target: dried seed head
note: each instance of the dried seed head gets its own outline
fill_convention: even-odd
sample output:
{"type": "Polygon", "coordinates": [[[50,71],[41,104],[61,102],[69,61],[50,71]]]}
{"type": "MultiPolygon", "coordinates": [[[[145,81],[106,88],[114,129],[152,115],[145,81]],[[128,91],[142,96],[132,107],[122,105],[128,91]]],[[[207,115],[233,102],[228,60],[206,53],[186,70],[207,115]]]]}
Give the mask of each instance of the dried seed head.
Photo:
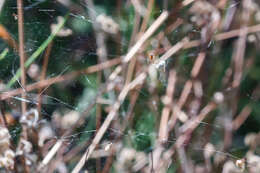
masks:
{"type": "Polygon", "coordinates": [[[149,66],[148,69],[148,73],[151,80],[151,84],[152,88],[155,88],[157,84],[158,80],[158,73],[156,72],[158,72],[156,68],[153,66],[149,66]]]}
{"type": "MultiPolygon", "coordinates": [[[[68,36],[72,34],[72,30],[67,28],[62,28],[56,35],[62,37],[64,37],[68,36]]],[[[58,25],[64,21],[65,20],[62,16],[58,16],[57,19],[57,23],[55,24],[51,24],[51,32],[54,33],[58,25]]]]}
{"type": "Polygon", "coordinates": [[[41,128],[38,134],[39,140],[38,139],[38,144],[41,148],[43,146],[45,141],[48,139],[53,138],[55,134],[50,125],[45,125],[42,127],[41,128]]]}
{"type": "Polygon", "coordinates": [[[97,16],[96,20],[97,24],[98,22],[102,30],[108,33],[112,34],[116,34],[118,32],[119,28],[118,24],[110,17],[105,15],[106,14],[99,14],[101,15],[97,16]]]}
{"type": "MultiPolygon", "coordinates": [[[[69,172],[67,166],[64,162],[60,162],[57,166],[57,169],[56,169],[58,173],[68,173],[69,172]]],[[[84,172],[87,173],[87,171],[84,172]]],[[[55,172],[56,172],[56,171],[55,170],[55,172]]]]}
{"type": "Polygon", "coordinates": [[[236,163],[235,163],[238,168],[243,171],[245,170],[246,161],[243,157],[243,159],[236,160],[236,163]]]}
{"type": "Polygon", "coordinates": [[[38,76],[39,78],[39,71],[40,73],[39,66],[36,64],[31,64],[28,70],[27,69],[27,74],[33,79],[37,79],[38,76]]]}
{"type": "Polygon", "coordinates": [[[110,150],[111,147],[113,143],[111,142],[110,142],[107,144],[106,145],[104,149],[106,151],[110,150]]]}
{"type": "Polygon", "coordinates": [[[24,138],[20,139],[21,146],[20,144],[16,151],[16,155],[23,155],[25,153],[30,153],[32,150],[32,145],[29,141],[25,140],[23,139],[24,138]]]}
{"type": "Polygon", "coordinates": [[[120,157],[120,162],[125,163],[125,162],[133,160],[136,154],[136,150],[129,148],[125,148],[121,151],[120,155],[119,159],[120,157]]]}
{"type": "Polygon", "coordinates": [[[71,0],[57,0],[58,2],[67,7],[69,7],[71,4],[72,3],[71,0]]]}
{"type": "Polygon", "coordinates": [[[204,157],[208,159],[209,158],[215,153],[215,148],[213,144],[209,143],[208,142],[205,146],[204,151],[204,157]]]}
{"type": "Polygon", "coordinates": [[[0,157],[0,167],[3,167],[9,170],[12,170],[14,167],[14,160],[6,157],[0,157]]]}
{"type": "Polygon", "coordinates": [[[247,41],[251,43],[252,43],[256,41],[256,36],[254,34],[250,34],[249,36],[248,34],[247,41]]]}
{"type": "Polygon", "coordinates": [[[258,22],[260,22],[260,10],[258,10],[255,15],[255,20],[258,22]]]}
{"type": "Polygon", "coordinates": [[[7,149],[4,153],[5,157],[6,157],[10,159],[14,159],[15,155],[14,151],[10,149],[7,149]]]}
{"type": "Polygon", "coordinates": [[[248,164],[249,172],[252,173],[250,172],[255,173],[259,173],[260,171],[260,156],[255,154],[253,151],[248,151],[246,154],[246,163],[248,164]]]}
{"type": "Polygon", "coordinates": [[[163,104],[166,105],[170,106],[171,102],[171,98],[170,97],[166,95],[167,96],[163,96],[162,99],[163,104]]]}
{"type": "Polygon", "coordinates": [[[220,165],[221,164],[225,161],[226,157],[225,155],[219,154],[215,154],[214,159],[214,164],[216,165],[220,165]]]}
{"type": "Polygon", "coordinates": [[[217,92],[213,95],[215,96],[213,97],[215,102],[219,104],[223,102],[224,100],[224,96],[222,92],[217,92]]]}
{"type": "Polygon", "coordinates": [[[174,112],[174,114],[176,114],[178,118],[182,123],[186,122],[189,118],[188,116],[184,111],[180,110],[181,109],[177,106],[174,106],[173,110],[174,112]]]}
{"type": "Polygon", "coordinates": [[[10,142],[10,139],[11,137],[7,128],[0,126],[0,148],[3,148],[5,146],[9,146],[10,142]]]}
{"type": "Polygon", "coordinates": [[[27,112],[23,115],[22,116],[20,119],[20,123],[22,123],[28,126],[29,127],[36,127],[38,125],[39,115],[38,111],[35,109],[31,109],[31,110],[27,112]]]}
{"type": "Polygon", "coordinates": [[[159,47],[159,41],[157,39],[153,38],[152,38],[151,42],[150,42],[152,47],[154,48],[154,49],[159,47]]]}
{"type": "Polygon", "coordinates": [[[137,152],[135,159],[135,163],[132,168],[133,170],[133,172],[137,172],[141,170],[139,169],[141,169],[148,163],[148,159],[145,153],[143,152],[137,152]]]}
{"type": "Polygon", "coordinates": [[[257,2],[256,4],[254,0],[246,0],[244,1],[243,2],[243,7],[247,10],[251,12],[253,12],[257,10],[259,8],[257,2]]]}
{"type": "Polygon", "coordinates": [[[236,166],[232,161],[228,161],[224,163],[226,164],[223,165],[223,169],[222,173],[241,173],[241,170],[237,167],[236,166]]]}
{"type": "Polygon", "coordinates": [[[63,129],[67,129],[72,127],[78,120],[80,116],[79,112],[75,111],[70,111],[61,118],[61,126],[63,129]]]}
{"type": "Polygon", "coordinates": [[[4,84],[1,80],[0,83],[0,91],[4,91],[6,88],[6,84],[4,84]]]}
{"type": "Polygon", "coordinates": [[[251,133],[247,134],[244,140],[245,145],[249,146],[251,148],[255,148],[257,144],[257,134],[255,133],[251,133]]]}

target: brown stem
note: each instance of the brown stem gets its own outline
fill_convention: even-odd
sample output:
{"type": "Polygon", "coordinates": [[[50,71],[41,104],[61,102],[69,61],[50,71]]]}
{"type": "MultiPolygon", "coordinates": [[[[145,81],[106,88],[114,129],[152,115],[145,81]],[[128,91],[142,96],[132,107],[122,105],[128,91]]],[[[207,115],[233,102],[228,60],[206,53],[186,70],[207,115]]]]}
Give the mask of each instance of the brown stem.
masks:
{"type": "MultiPolygon", "coordinates": [[[[18,18],[18,25],[19,43],[19,54],[20,60],[21,78],[21,82],[22,88],[26,86],[26,77],[25,66],[24,64],[26,60],[24,50],[24,29],[23,22],[24,24],[23,13],[23,1],[21,0],[17,0],[18,18]]],[[[29,166],[27,165],[26,164],[26,159],[24,155],[22,156],[22,160],[25,172],[28,173],[30,172],[29,166]]],[[[27,139],[27,130],[26,126],[22,125],[22,139],[23,137],[26,141],[27,139]]],[[[26,102],[22,102],[22,114],[24,115],[26,112],[26,102]]],[[[22,98],[25,99],[26,99],[26,93],[24,92],[22,92],[22,98]]],[[[19,146],[23,144],[19,143],[19,146]]],[[[21,139],[20,140],[21,142],[21,139]]]]}
{"type": "MultiPolygon", "coordinates": [[[[23,4],[22,0],[17,0],[18,14],[18,24],[19,42],[19,52],[20,60],[21,78],[21,84],[23,88],[26,84],[26,77],[25,68],[24,64],[26,59],[25,60],[24,47],[24,32],[23,21],[24,23],[23,14],[23,4]]],[[[26,102],[22,102],[22,113],[25,114],[26,110],[26,102]]],[[[25,93],[22,93],[22,98],[25,99],[26,99],[26,97],[25,93]]]]}
{"type": "MultiPolygon", "coordinates": [[[[53,84],[65,81],[66,80],[70,80],[82,74],[89,74],[97,72],[102,70],[106,68],[109,68],[118,64],[121,63],[121,58],[114,58],[116,59],[109,60],[105,62],[95,65],[89,67],[84,70],[75,71],[68,74],[51,78],[40,81],[33,84],[28,85],[24,87],[27,92],[30,91],[52,85],[53,84]]],[[[24,92],[25,91],[21,88],[17,89],[15,89],[10,91],[4,92],[1,94],[0,95],[0,100],[4,100],[13,96],[18,95],[24,92]]]]}
{"type": "MultiPolygon", "coordinates": [[[[48,46],[45,53],[44,57],[42,70],[40,78],[40,81],[42,81],[46,78],[46,74],[48,65],[49,58],[51,51],[53,43],[52,41],[48,46]]],[[[42,100],[42,93],[43,95],[42,91],[43,91],[41,87],[38,91],[39,92],[38,101],[37,109],[39,113],[39,115],[41,114],[42,100]]]]}

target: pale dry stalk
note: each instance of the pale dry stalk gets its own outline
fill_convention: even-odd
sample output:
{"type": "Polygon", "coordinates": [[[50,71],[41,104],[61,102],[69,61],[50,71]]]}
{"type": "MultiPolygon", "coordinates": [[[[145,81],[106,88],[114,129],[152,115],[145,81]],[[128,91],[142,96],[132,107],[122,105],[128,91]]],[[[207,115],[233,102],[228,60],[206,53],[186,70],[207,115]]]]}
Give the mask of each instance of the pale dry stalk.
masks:
{"type": "Polygon", "coordinates": [[[168,80],[168,84],[165,97],[164,98],[164,103],[165,105],[162,111],[161,122],[160,120],[159,137],[159,142],[163,143],[167,141],[168,141],[168,121],[170,113],[172,108],[171,107],[173,101],[173,97],[175,88],[176,78],[176,73],[173,69],[170,73],[168,80]]]}

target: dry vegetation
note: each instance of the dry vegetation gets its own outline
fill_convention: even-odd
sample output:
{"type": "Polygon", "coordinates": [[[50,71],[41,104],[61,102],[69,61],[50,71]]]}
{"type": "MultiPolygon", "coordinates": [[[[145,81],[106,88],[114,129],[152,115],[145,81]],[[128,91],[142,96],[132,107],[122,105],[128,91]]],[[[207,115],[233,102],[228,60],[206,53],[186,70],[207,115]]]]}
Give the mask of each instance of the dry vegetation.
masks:
{"type": "Polygon", "coordinates": [[[125,172],[160,173],[169,172],[202,173],[220,172],[225,173],[260,173],[260,120],[259,116],[260,66],[259,52],[260,34],[260,3],[256,0],[177,0],[173,1],[135,0],[94,1],[90,0],[65,0],[47,1],[19,0],[15,2],[0,0],[0,51],[1,84],[0,93],[0,172],[71,172],[75,173],[82,172],[125,172]]]}

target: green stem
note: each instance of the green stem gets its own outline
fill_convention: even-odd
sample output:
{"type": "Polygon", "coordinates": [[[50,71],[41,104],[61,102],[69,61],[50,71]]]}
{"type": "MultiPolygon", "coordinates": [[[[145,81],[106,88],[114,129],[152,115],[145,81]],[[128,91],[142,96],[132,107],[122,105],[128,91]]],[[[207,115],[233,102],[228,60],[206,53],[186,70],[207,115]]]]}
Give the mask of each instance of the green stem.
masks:
{"type": "Polygon", "coordinates": [[[4,59],[7,54],[8,54],[9,50],[10,49],[6,48],[1,52],[0,57],[0,61],[4,59]]]}
{"type": "MultiPolygon", "coordinates": [[[[45,49],[48,45],[55,37],[56,35],[61,29],[64,25],[67,19],[69,14],[66,14],[63,21],[57,26],[56,30],[52,33],[51,34],[41,45],[27,60],[25,63],[25,68],[28,68],[39,56],[45,49]]],[[[11,87],[17,80],[21,75],[21,69],[19,68],[16,72],[12,79],[9,81],[6,87],[7,89],[11,87]]]]}

